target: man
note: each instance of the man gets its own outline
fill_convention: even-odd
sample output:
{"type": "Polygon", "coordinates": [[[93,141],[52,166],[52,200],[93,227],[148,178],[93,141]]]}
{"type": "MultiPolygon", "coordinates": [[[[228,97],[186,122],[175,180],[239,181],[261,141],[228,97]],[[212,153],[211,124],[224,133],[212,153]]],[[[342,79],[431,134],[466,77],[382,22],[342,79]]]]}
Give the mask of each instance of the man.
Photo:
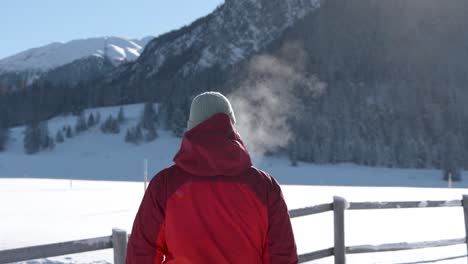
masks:
{"type": "Polygon", "coordinates": [[[188,122],[188,129],[183,138],[181,147],[174,159],[175,165],[160,172],[152,179],[145,194],[135,219],[128,245],[126,264],[150,264],[161,263],[176,264],[271,263],[289,264],[298,262],[296,247],[287,208],[279,185],[270,175],[252,166],[250,157],[239,135],[233,127],[236,121],[230,102],[221,93],[208,92],[199,95],[193,99],[188,122]]]}

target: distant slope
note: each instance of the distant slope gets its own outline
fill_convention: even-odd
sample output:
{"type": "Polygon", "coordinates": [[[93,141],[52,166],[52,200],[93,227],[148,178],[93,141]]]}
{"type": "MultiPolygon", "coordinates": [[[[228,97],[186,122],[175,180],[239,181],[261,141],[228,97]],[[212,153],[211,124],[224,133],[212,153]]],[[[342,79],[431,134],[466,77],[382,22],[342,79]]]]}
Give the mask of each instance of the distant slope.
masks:
{"type": "MultiPolygon", "coordinates": [[[[158,130],[159,138],[152,142],[136,145],[123,142],[128,128],[135,126],[139,121],[144,105],[140,104],[124,105],[124,111],[126,118],[125,124],[121,125],[119,134],[103,134],[100,130],[98,125],[82,133],[71,138],[66,138],[63,143],[56,143],[55,149],[43,151],[33,155],[25,154],[23,143],[25,126],[16,127],[11,129],[11,139],[6,151],[0,153],[0,178],[17,178],[22,177],[45,178],[57,178],[61,179],[70,177],[76,179],[137,181],[141,179],[144,158],[150,161],[150,171],[154,173],[173,164],[172,159],[179,149],[181,142],[181,138],[175,137],[171,132],[162,129],[158,130]]],[[[347,163],[334,165],[317,165],[301,162],[298,167],[292,167],[287,157],[266,157],[247,146],[251,154],[254,165],[271,172],[283,184],[301,185],[388,186],[434,187],[442,188],[448,185],[443,179],[440,170],[430,169],[394,169],[365,167],[347,163]]],[[[74,128],[77,117],[73,115],[54,117],[47,122],[50,134],[54,139],[57,132],[68,125],[74,128]]],[[[119,111],[119,107],[107,107],[84,110],[85,116],[100,114],[101,123],[110,115],[116,117],[119,111]]],[[[463,188],[468,188],[468,181],[454,183],[454,187],[463,188]]],[[[253,134],[240,134],[244,141],[249,142],[253,134]]],[[[467,171],[463,176],[468,177],[467,171]]]]}
{"type": "Polygon", "coordinates": [[[140,58],[133,65],[121,69],[106,80],[114,85],[130,87],[147,87],[151,85],[151,81],[158,79],[185,79],[196,77],[199,73],[217,67],[224,69],[243,61],[262,50],[278,38],[290,27],[309,13],[319,8],[320,0],[228,0],[207,16],[197,20],[190,25],[157,37],[150,42],[140,58]]]}
{"type": "Polygon", "coordinates": [[[81,81],[82,82],[91,81],[102,77],[114,70],[116,66],[110,61],[100,56],[89,56],[84,58],[78,59],[72,62],[67,64],[50,70],[43,74],[39,79],[49,82],[56,85],[63,84],[67,84],[68,87],[71,87],[81,81]]]}
{"type": "Polygon", "coordinates": [[[72,61],[93,55],[103,57],[105,48],[107,44],[108,54],[109,58],[116,63],[127,61],[132,61],[138,58],[146,44],[153,38],[147,37],[142,39],[132,40],[116,37],[98,37],[93,38],[74,40],[63,43],[54,43],[44,46],[30,49],[8,57],[0,59],[0,72],[12,72],[35,71],[43,72],[72,62],[72,61]]]}
{"type": "MultiPolygon", "coordinates": [[[[244,117],[251,133],[258,135],[258,143],[283,142],[276,154],[288,153],[293,160],[321,163],[339,163],[348,162],[372,166],[416,168],[468,168],[468,88],[468,35],[459,33],[468,28],[468,1],[408,0],[379,1],[373,0],[322,0],[228,0],[209,15],[184,28],[163,35],[150,42],[138,60],[121,65],[104,79],[77,89],[64,97],[78,107],[105,106],[150,101],[160,103],[170,129],[178,130],[185,125],[192,97],[201,91],[217,90],[234,99],[233,104],[239,117],[244,117]],[[315,80],[319,80],[323,89],[318,89],[315,80]]],[[[70,111],[59,98],[64,89],[55,89],[57,95],[47,94],[49,100],[46,107],[37,97],[43,94],[39,90],[20,96],[0,97],[0,106],[6,106],[4,112],[9,126],[27,123],[33,115],[43,119],[70,111]]]]}

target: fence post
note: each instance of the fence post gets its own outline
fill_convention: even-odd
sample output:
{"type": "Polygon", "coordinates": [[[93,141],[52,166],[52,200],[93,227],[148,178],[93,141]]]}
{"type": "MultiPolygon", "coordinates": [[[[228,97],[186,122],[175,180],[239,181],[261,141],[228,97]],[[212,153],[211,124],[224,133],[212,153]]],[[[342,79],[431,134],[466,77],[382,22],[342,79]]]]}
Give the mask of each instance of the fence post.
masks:
{"type": "Polygon", "coordinates": [[[335,196],[333,205],[334,219],[334,252],[335,264],[346,264],[346,256],[345,237],[344,216],[347,205],[346,206],[347,202],[344,198],[335,196]]]}
{"type": "Polygon", "coordinates": [[[127,231],[115,228],[113,229],[112,230],[112,243],[114,255],[114,264],[125,264],[126,255],[127,247],[127,231]]]}
{"type": "Polygon", "coordinates": [[[463,195],[462,205],[463,205],[464,210],[464,214],[465,232],[465,243],[467,247],[467,254],[468,252],[468,195],[463,195]]]}

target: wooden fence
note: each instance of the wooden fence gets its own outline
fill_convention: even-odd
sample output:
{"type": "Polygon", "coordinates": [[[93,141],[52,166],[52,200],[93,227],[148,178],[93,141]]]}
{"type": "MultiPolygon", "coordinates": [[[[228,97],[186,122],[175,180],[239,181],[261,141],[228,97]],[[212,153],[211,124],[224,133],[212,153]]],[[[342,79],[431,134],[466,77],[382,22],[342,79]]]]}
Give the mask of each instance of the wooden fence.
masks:
{"type": "Polygon", "coordinates": [[[113,229],[111,236],[64,242],[52,244],[6,250],[0,251],[0,264],[46,258],[78,253],[114,248],[114,264],[125,264],[125,258],[128,236],[126,231],[118,229],[113,229]]]}
{"type": "Polygon", "coordinates": [[[405,202],[372,202],[348,203],[344,198],[338,197],[334,197],[334,202],[330,204],[323,204],[311,207],[292,210],[290,212],[290,217],[293,218],[318,214],[330,211],[333,211],[334,217],[334,247],[321,250],[305,254],[299,256],[299,263],[301,263],[333,256],[335,260],[335,264],[346,264],[346,254],[374,253],[378,252],[399,251],[450,246],[462,244],[466,244],[468,253],[468,244],[467,240],[468,234],[468,195],[464,195],[462,200],[442,201],[427,201],[405,202]],[[397,243],[377,245],[371,245],[345,246],[345,227],[344,223],[345,215],[345,211],[350,210],[396,209],[417,208],[430,208],[453,207],[461,207],[462,205],[464,209],[465,229],[465,237],[463,238],[433,241],[427,241],[411,243],[397,243]]]}
{"type": "MultiPolygon", "coordinates": [[[[290,217],[293,218],[323,213],[333,211],[334,217],[334,247],[321,250],[305,254],[299,256],[299,263],[301,263],[333,256],[335,260],[335,264],[346,264],[346,254],[351,254],[370,253],[418,249],[450,246],[462,244],[467,244],[467,252],[468,248],[467,238],[468,236],[468,195],[464,195],[462,200],[444,201],[389,202],[372,202],[348,203],[344,198],[338,197],[334,197],[333,203],[327,204],[323,204],[289,211],[290,217]],[[377,245],[371,245],[345,246],[345,227],[344,222],[346,210],[390,209],[421,208],[460,207],[462,205],[464,209],[465,229],[465,237],[456,239],[417,242],[413,243],[397,243],[377,245]]],[[[113,248],[114,252],[114,264],[125,264],[125,258],[128,236],[125,230],[113,229],[111,236],[102,237],[37,246],[0,251],[0,264],[31,260],[65,255],[113,248]]]]}

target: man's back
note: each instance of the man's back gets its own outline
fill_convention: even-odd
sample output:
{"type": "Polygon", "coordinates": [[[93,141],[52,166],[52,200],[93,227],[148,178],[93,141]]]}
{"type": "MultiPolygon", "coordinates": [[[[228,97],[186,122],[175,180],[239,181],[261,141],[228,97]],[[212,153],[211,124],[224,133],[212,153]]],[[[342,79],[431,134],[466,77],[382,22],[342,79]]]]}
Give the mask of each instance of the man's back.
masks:
{"type": "Polygon", "coordinates": [[[271,176],[252,167],[249,155],[239,136],[235,131],[228,116],[224,114],[217,114],[184,134],[181,148],[174,159],[175,165],[158,173],[151,182],[142,202],[135,220],[127,252],[127,264],[174,263],[297,263],[297,254],[287,209],[279,185],[271,176]]]}
{"type": "MultiPolygon", "coordinates": [[[[270,246],[268,242],[275,241],[274,245],[282,250],[283,261],[274,263],[294,263],[296,249],[290,233],[289,219],[280,219],[268,210],[268,205],[278,201],[279,188],[275,181],[265,173],[252,168],[237,176],[220,176],[204,177],[189,175],[177,167],[173,166],[157,175],[149,186],[148,193],[152,201],[156,201],[164,212],[165,218],[160,229],[161,245],[160,258],[165,254],[169,263],[195,263],[270,263],[270,246]],[[270,220],[283,222],[284,227],[277,226],[278,232],[271,231],[268,235],[270,220]]],[[[279,204],[277,209],[284,215],[286,208],[279,204]]],[[[139,227],[134,227],[134,232],[138,232],[139,227]]],[[[149,202],[147,206],[155,206],[149,202]]],[[[148,233],[146,229],[140,231],[148,233]]],[[[144,263],[136,261],[130,263],[144,263]]]]}

